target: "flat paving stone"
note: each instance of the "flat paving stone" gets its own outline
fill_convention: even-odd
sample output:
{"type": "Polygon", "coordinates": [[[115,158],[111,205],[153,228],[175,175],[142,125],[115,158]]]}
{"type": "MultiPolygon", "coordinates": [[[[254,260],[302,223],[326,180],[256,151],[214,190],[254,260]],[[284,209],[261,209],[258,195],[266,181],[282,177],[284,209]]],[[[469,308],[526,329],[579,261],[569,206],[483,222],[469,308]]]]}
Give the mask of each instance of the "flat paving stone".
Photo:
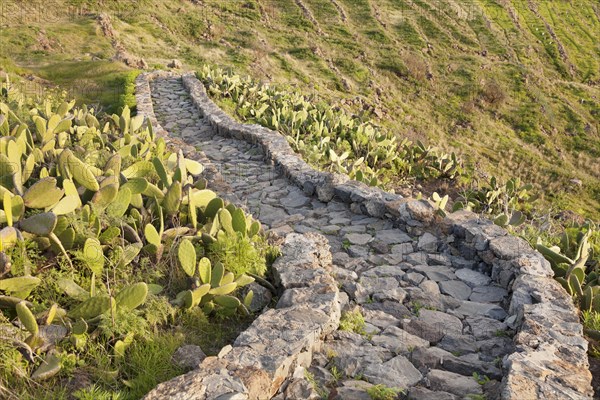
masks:
{"type": "Polygon", "coordinates": [[[402,329],[392,325],[388,327],[379,334],[372,337],[371,342],[378,346],[386,348],[398,354],[404,354],[412,352],[415,348],[424,347],[429,347],[430,345],[429,341],[425,340],[402,329]]]}
{"type": "Polygon", "coordinates": [[[436,282],[447,281],[457,279],[454,272],[451,268],[444,266],[440,266],[418,265],[411,268],[416,272],[420,273],[424,275],[431,280],[436,282]]]}
{"type": "Polygon", "coordinates": [[[499,306],[495,304],[482,303],[470,301],[463,301],[460,307],[451,311],[453,313],[467,317],[473,317],[480,316],[487,317],[502,321],[506,318],[507,314],[505,310],[499,306]]]}
{"type": "Polygon", "coordinates": [[[373,239],[372,235],[368,234],[354,233],[349,233],[345,235],[345,239],[349,241],[349,243],[350,243],[354,245],[365,245],[373,239]]]}
{"type": "Polygon", "coordinates": [[[456,277],[462,280],[468,285],[473,288],[479,286],[483,286],[488,285],[491,281],[490,277],[477,271],[471,270],[472,269],[462,268],[464,269],[459,269],[454,272],[456,277]]]}
{"type": "Polygon", "coordinates": [[[422,374],[412,364],[406,357],[400,355],[382,364],[369,364],[362,374],[367,380],[375,384],[381,384],[392,388],[405,389],[415,385],[417,383],[422,379],[422,374]]]}
{"type": "Polygon", "coordinates": [[[468,300],[471,295],[471,289],[468,285],[461,281],[457,280],[453,280],[451,281],[445,281],[439,282],[439,286],[441,293],[446,294],[460,300],[468,300]]]}
{"type": "Polygon", "coordinates": [[[376,239],[386,244],[398,244],[402,243],[411,242],[412,238],[407,234],[397,229],[391,229],[387,230],[383,230],[377,231],[375,235],[376,239]]]}
{"type": "Polygon", "coordinates": [[[429,388],[438,391],[445,391],[456,395],[461,398],[465,398],[470,395],[482,395],[483,391],[481,386],[473,377],[469,377],[446,371],[433,369],[426,375],[429,382],[429,388]]]}
{"type": "Polygon", "coordinates": [[[481,302],[498,303],[504,300],[508,296],[508,292],[506,289],[496,286],[475,286],[470,295],[469,300],[477,302],[481,302]]]}

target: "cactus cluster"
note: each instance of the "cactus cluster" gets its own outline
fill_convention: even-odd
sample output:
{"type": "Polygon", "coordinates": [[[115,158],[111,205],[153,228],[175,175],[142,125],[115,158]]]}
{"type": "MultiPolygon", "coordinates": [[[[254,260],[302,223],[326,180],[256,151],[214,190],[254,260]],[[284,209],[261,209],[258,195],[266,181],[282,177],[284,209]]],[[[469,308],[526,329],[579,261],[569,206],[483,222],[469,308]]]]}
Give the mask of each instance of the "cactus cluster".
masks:
{"type": "Polygon", "coordinates": [[[467,190],[454,202],[453,211],[464,209],[485,214],[493,220],[495,224],[503,227],[516,226],[523,224],[526,220],[526,214],[531,211],[534,204],[537,200],[538,196],[532,193],[533,186],[530,184],[523,184],[519,178],[512,178],[503,183],[495,177],[491,177],[488,182],[480,187],[467,190]]]}
{"type": "MultiPolygon", "coordinates": [[[[600,297],[594,299],[596,292],[600,291],[600,286],[598,286],[598,274],[594,271],[587,273],[587,268],[586,264],[589,258],[591,246],[590,248],[589,238],[592,233],[592,229],[588,228],[587,230],[578,232],[576,248],[571,258],[561,252],[561,248],[558,246],[547,247],[538,241],[536,248],[550,263],[555,275],[555,279],[578,301],[582,310],[591,310],[593,306],[594,311],[600,312],[600,297]]],[[[566,252],[569,247],[568,235],[565,233],[563,237],[562,245],[566,252]]]]}
{"type": "Polygon", "coordinates": [[[306,160],[316,166],[328,170],[347,174],[352,178],[370,185],[384,186],[392,179],[403,179],[414,177],[421,179],[436,178],[454,179],[465,173],[462,161],[454,153],[447,154],[435,147],[425,145],[418,141],[414,143],[408,140],[399,141],[395,133],[386,131],[367,120],[364,115],[351,115],[345,111],[316,103],[311,99],[296,93],[287,92],[220,69],[204,66],[196,75],[205,84],[208,93],[214,97],[231,99],[236,105],[236,113],[243,121],[251,121],[280,132],[285,135],[291,146],[303,155],[306,160]]]}
{"type": "Polygon", "coordinates": [[[209,258],[203,257],[197,262],[196,252],[190,240],[185,239],[179,244],[178,253],[178,259],[184,271],[189,277],[194,278],[194,288],[178,293],[175,303],[188,309],[199,305],[207,315],[217,308],[221,308],[222,314],[228,315],[232,314],[237,310],[245,314],[249,314],[248,308],[253,295],[251,290],[243,302],[230,294],[238,288],[254,282],[254,278],[244,274],[237,277],[231,272],[227,272],[222,263],[216,262],[213,267],[209,258]]]}
{"type": "MultiPolygon", "coordinates": [[[[22,344],[31,354],[46,353],[45,359],[30,377],[42,381],[60,372],[61,360],[47,350],[51,347],[42,331],[59,326],[68,328],[67,340],[78,350],[84,349],[101,330],[105,320],[115,321],[122,317],[143,318],[147,299],[163,296],[184,313],[197,306],[207,315],[214,313],[247,315],[251,293],[243,299],[236,297],[236,289],[255,281],[246,274],[235,275],[221,262],[210,260],[210,245],[223,240],[257,240],[261,225],[240,208],[226,202],[207,187],[202,165],[178,152],[170,152],[164,140],[155,136],[151,126],[144,127],[142,116],[133,116],[127,107],[118,115],[98,117],[87,106],[75,107],[75,102],[45,103],[36,108],[24,110],[14,92],[0,100],[0,311],[30,335],[22,344]],[[155,265],[167,265],[176,277],[180,269],[186,278],[169,283],[168,291],[154,282],[137,282],[115,277],[115,271],[132,271],[149,260],[155,265]],[[45,276],[26,261],[29,247],[48,258],[48,264],[62,265],[73,274],[71,278],[62,277],[52,282],[44,282],[45,276]],[[26,301],[33,291],[54,285],[58,290],[59,303],[45,309],[41,303],[26,301]]],[[[131,332],[115,337],[111,334],[110,346],[118,358],[123,356],[136,335],[131,332]]]]}

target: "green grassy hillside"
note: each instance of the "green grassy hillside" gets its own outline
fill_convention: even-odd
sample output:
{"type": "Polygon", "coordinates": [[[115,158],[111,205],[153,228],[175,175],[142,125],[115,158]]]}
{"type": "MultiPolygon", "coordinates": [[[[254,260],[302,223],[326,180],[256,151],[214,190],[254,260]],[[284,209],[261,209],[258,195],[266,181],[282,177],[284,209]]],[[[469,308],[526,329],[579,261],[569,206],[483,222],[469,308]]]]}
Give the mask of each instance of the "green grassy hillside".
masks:
{"type": "Polygon", "coordinates": [[[480,179],[493,175],[504,178],[515,177],[535,184],[554,205],[597,218],[600,214],[600,42],[600,7],[595,0],[564,1],[486,0],[272,0],[225,1],[124,0],[104,2],[102,10],[95,2],[82,0],[19,3],[5,0],[3,7],[0,64],[5,70],[26,76],[30,74],[63,85],[87,102],[98,98],[106,105],[127,103],[119,89],[127,79],[127,67],[111,60],[115,53],[114,43],[96,20],[100,11],[109,14],[119,42],[130,53],[144,58],[150,67],[164,67],[173,57],[182,60],[187,68],[196,69],[204,62],[229,67],[257,78],[284,84],[306,94],[316,94],[328,102],[368,115],[383,127],[403,137],[419,139],[459,153],[473,164],[480,179]]]}

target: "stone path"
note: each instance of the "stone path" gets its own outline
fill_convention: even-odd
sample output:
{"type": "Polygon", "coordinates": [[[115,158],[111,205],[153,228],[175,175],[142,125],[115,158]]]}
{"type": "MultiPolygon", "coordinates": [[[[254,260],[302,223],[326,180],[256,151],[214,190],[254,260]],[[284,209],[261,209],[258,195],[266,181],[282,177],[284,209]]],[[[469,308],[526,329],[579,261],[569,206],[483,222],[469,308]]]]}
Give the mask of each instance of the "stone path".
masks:
{"type": "Polygon", "coordinates": [[[337,331],[327,337],[321,353],[315,355],[311,368],[285,385],[277,399],[370,399],[365,390],[375,384],[402,389],[409,399],[498,398],[498,381],[502,378],[501,361],[503,356],[513,351],[512,332],[505,323],[508,291],[491,283],[490,276],[477,271],[475,263],[450,253],[445,242],[428,233],[413,237],[389,221],[352,213],[347,204],[334,201],[324,203],[310,197],[279,174],[273,166],[265,163],[261,149],[246,142],[218,136],[192,103],[179,77],[157,78],[152,83],[152,97],[157,119],[169,133],[200,149],[220,172],[225,184],[231,187],[236,196],[262,223],[264,227],[282,236],[292,232],[319,232],[328,239],[334,259],[334,275],[342,290],[344,310],[351,315],[363,315],[365,322],[363,332],[337,331]]]}

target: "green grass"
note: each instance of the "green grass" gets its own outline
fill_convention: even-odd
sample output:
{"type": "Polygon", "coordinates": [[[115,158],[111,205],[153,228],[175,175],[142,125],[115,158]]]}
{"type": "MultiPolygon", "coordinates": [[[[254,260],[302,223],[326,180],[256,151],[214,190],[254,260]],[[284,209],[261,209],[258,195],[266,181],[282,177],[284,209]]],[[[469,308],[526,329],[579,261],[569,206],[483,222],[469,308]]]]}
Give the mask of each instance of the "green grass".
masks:
{"type": "Polygon", "coordinates": [[[184,372],[183,370],[172,363],[171,358],[174,352],[184,343],[184,339],[183,335],[173,335],[168,332],[155,335],[151,338],[146,340],[134,342],[128,350],[126,360],[123,360],[122,373],[128,383],[127,395],[123,398],[135,400],[141,398],[160,383],[168,380],[184,372]]]}
{"type": "MultiPolygon", "coordinates": [[[[363,0],[337,0],[347,18],[346,22],[330,0],[302,0],[319,25],[311,23],[293,0],[232,2],[206,1],[200,5],[172,0],[161,0],[148,7],[139,6],[135,12],[127,12],[124,1],[108,4],[120,40],[130,53],[144,57],[150,65],[166,65],[171,58],[179,58],[192,70],[207,62],[226,67],[235,67],[236,72],[279,83],[300,85],[305,94],[315,93],[333,105],[341,99],[359,98],[382,111],[382,118],[375,121],[397,132],[400,137],[417,138],[472,157],[481,173],[509,177],[539,176],[540,180],[532,182],[550,198],[561,198],[561,205],[591,217],[600,217],[600,205],[589,189],[600,177],[600,169],[593,160],[598,156],[600,137],[600,89],[591,83],[600,80],[600,48],[595,34],[600,28],[593,0],[577,2],[532,2],[539,16],[525,2],[513,0],[504,3],[495,1],[452,2],[388,0],[379,2],[363,0]],[[492,108],[476,96],[482,81],[493,77],[507,96],[502,105],[492,108]],[[433,72],[431,78],[416,77],[407,60],[408,48],[424,63],[419,69],[433,72]],[[530,155],[510,160],[495,152],[499,146],[530,155]],[[575,194],[563,189],[573,177],[582,181],[585,190],[575,194]],[[582,156],[592,165],[583,168],[582,156]],[[559,53],[559,44],[566,50],[564,56],[559,53]]],[[[66,16],[54,10],[49,22],[29,20],[27,30],[11,24],[4,28],[0,43],[8,50],[0,58],[0,66],[9,72],[24,75],[32,73],[67,87],[91,87],[81,100],[104,105],[128,103],[114,94],[114,86],[123,87],[128,69],[109,60],[115,55],[109,40],[102,36],[93,17],[84,15],[66,16]],[[43,30],[53,46],[48,50],[41,49],[37,41],[43,30]]],[[[356,113],[362,106],[359,102],[347,107],[356,113]]],[[[94,2],[79,2],[93,8],[94,2]]]]}

